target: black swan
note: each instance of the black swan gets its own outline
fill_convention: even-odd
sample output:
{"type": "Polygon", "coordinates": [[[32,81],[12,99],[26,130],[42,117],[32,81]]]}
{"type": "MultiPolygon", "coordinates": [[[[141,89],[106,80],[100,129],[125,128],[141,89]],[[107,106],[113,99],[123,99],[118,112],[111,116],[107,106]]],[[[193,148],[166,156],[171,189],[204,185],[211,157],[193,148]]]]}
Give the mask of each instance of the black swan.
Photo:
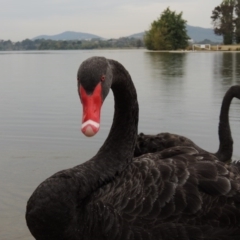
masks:
{"type": "MultiPolygon", "coordinates": [[[[240,99],[240,85],[236,85],[230,87],[224,96],[221,107],[219,119],[218,136],[219,134],[219,148],[217,152],[212,154],[216,156],[219,160],[226,163],[231,161],[232,154],[233,150],[233,140],[231,135],[231,131],[229,123],[229,110],[231,102],[234,97],[240,99]]],[[[194,142],[187,138],[183,136],[175,134],[167,133],[160,133],[156,135],[145,135],[144,133],[140,133],[137,138],[137,142],[134,153],[134,157],[140,156],[140,155],[148,153],[152,153],[157,151],[161,151],[168,148],[176,146],[186,146],[193,147],[199,151],[199,153],[209,153],[209,152],[197,146],[194,142]]]]}
{"type": "Polygon", "coordinates": [[[58,172],[41,183],[33,193],[27,203],[26,218],[28,228],[36,240],[177,240],[220,240],[227,239],[236,240],[240,238],[240,178],[238,166],[228,165],[218,161],[216,157],[210,154],[199,154],[197,150],[191,147],[178,147],[170,148],[160,152],[146,154],[133,159],[133,154],[137,136],[138,118],[138,105],[136,91],[130,76],[124,67],[118,62],[101,57],[92,57],[83,62],[78,71],[78,88],[83,108],[83,119],[82,130],[85,135],[90,136],[94,135],[99,129],[100,109],[110,87],[114,93],[115,105],[115,110],[113,122],[109,135],[97,154],[91,159],[80,165],[58,172]]]}

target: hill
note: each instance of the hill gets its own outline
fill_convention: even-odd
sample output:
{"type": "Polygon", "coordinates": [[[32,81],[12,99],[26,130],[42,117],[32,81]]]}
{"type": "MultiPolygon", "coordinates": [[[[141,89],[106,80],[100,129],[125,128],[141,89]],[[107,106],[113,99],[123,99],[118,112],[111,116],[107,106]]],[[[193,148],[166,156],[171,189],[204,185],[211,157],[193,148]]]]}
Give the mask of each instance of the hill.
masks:
{"type": "MultiPolygon", "coordinates": [[[[209,28],[196,27],[188,25],[187,26],[187,32],[190,38],[193,39],[195,43],[201,42],[205,40],[210,40],[211,42],[220,43],[222,42],[222,36],[219,36],[215,35],[213,29],[209,28]]],[[[33,38],[32,40],[40,39],[61,40],[88,40],[97,38],[98,39],[104,40],[104,38],[93,34],[80,32],[67,31],[56,35],[41,35],[33,38]]],[[[127,38],[132,38],[143,39],[144,33],[145,32],[142,32],[138,33],[127,36],[127,38]]]]}
{"type": "MultiPolygon", "coordinates": [[[[188,25],[187,24],[187,28],[186,26],[188,36],[196,43],[208,40],[210,40],[210,42],[218,43],[222,43],[223,39],[222,36],[219,36],[215,35],[213,29],[209,28],[196,27],[188,25]]],[[[140,32],[142,33],[131,34],[133,35],[127,36],[129,37],[138,38],[142,39],[144,34],[144,32],[140,32]]]]}
{"type": "Polygon", "coordinates": [[[128,38],[132,38],[143,39],[144,32],[139,32],[141,33],[138,33],[127,36],[128,38]]]}
{"type": "Polygon", "coordinates": [[[212,42],[216,42],[221,43],[223,40],[222,36],[219,36],[215,35],[213,29],[209,28],[196,27],[187,25],[187,32],[189,37],[195,41],[193,42],[200,42],[207,39],[211,41],[212,42]]]}
{"type": "Polygon", "coordinates": [[[85,40],[97,38],[100,39],[104,39],[101,37],[93,34],[80,32],[69,31],[65,31],[65,32],[59,34],[53,35],[41,35],[33,38],[32,40],[40,39],[57,40],[85,40]]]}

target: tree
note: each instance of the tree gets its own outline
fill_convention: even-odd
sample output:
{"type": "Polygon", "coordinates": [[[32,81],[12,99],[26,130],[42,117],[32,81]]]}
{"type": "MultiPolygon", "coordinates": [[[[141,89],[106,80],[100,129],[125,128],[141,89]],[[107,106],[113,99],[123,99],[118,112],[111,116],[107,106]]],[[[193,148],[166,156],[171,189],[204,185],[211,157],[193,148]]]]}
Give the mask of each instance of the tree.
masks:
{"type": "Polygon", "coordinates": [[[189,38],[187,34],[186,25],[186,20],[182,19],[182,12],[178,14],[174,11],[171,11],[168,7],[167,9],[163,11],[159,18],[155,21],[152,22],[149,31],[146,32],[144,37],[144,41],[146,46],[149,50],[168,50],[185,49],[188,45],[188,40],[189,38]]]}
{"type": "Polygon", "coordinates": [[[234,40],[234,14],[235,0],[224,0],[219,6],[215,7],[213,11],[212,12],[212,16],[211,16],[214,27],[214,31],[216,35],[222,35],[224,44],[232,44],[234,40]]]}
{"type": "Polygon", "coordinates": [[[235,11],[236,17],[234,22],[235,26],[235,39],[236,43],[240,43],[240,0],[236,0],[235,5],[235,11]]]}

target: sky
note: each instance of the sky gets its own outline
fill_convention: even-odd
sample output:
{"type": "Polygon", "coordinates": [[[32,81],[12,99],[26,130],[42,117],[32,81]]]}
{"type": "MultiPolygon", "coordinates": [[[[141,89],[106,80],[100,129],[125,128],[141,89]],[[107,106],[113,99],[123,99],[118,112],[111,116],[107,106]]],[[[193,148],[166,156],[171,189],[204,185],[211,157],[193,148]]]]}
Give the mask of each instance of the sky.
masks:
{"type": "Polygon", "coordinates": [[[39,35],[53,35],[68,31],[82,32],[94,34],[104,38],[118,38],[145,31],[149,29],[151,23],[159,18],[161,13],[168,7],[177,13],[183,12],[183,19],[187,20],[187,25],[196,26],[207,28],[212,28],[211,19],[212,10],[222,2],[222,0],[43,0],[39,1],[29,0],[0,0],[0,39],[4,40],[21,41],[27,38],[30,39],[39,35]]]}

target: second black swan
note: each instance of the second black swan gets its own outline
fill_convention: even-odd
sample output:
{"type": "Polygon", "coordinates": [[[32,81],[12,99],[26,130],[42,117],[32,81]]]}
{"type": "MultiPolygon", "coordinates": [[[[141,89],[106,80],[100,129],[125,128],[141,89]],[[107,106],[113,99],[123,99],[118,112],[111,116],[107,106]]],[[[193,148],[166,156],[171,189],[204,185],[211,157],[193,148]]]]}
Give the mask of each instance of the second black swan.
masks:
{"type": "MultiPolygon", "coordinates": [[[[218,136],[219,134],[219,148],[217,152],[212,154],[216,156],[219,160],[226,163],[231,161],[233,150],[233,141],[229,121],[229,110],[231,102],[234,97],[240,99],[240,85],[236,85],[230,87],[224,96],[221,107],[219,119],[218,136]]],[[[156,152],[161,151],[168,148],[178,146],[187,146],[196,148],[200,153],[209,153],[209,152],[197,146],[194,142],[187,138],[183,136],[165,132],[167,133],[161,133],[154,135],[147,135],[141,132],[138,136],[134,154],[135,157],[139,156],[143,154],[156,152]]]]}
{"type": "Polygon", "coordinates": [[[136,91],[130,76],[126,69],[116,61],[100,57],[92,57],[83,62],[78,71],[78,89],[83,107],[83,118],[82,131],[86,136],[94,135],[98,131],[100,122],[100,108],[111,87],[115,101],[115,110],[113,122],[110,132],[105,142],[94,157],[80,165],[56,173],[41,183],[33,193],[27,203],[26,216],[27,226],[36,240],[177,240],[222,240],[227,239],[236,240],[240,238],[240,179],[238,166],[224,164],[211,154],[199,154],[197,149],[190,147],[176,147],[167,149],[161,152],[146,154],[133,159],[133,155],[137,136],[138,120],[138,105],[136,91]]]}

